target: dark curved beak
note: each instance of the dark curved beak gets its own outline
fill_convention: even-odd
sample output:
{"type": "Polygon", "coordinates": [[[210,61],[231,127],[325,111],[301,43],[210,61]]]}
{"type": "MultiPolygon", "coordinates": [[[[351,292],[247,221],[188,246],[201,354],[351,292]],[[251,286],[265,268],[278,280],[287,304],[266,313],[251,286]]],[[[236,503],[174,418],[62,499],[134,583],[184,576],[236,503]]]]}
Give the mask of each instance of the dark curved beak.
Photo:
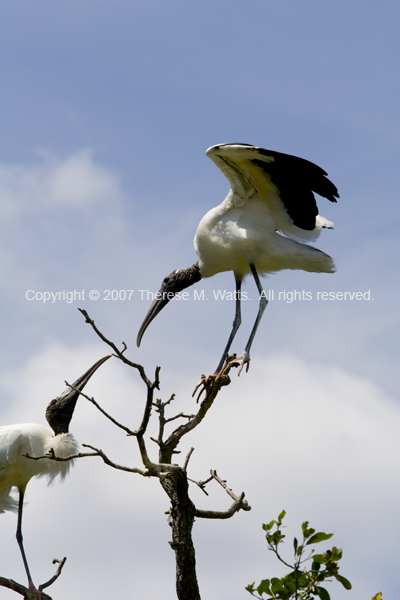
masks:
{"type": "Polygon", "coordinates": [[[140,347],[141,340],[147,328],[153,320],[168,303],[173,297],[174,293],[170,291],[170,292],[167,291],[167,287],[164,280],[159,292],[157,292],[156,296],[149,309],[139,330],[137,337],[137,346],[140,347]]]}
{"type": "Polygon", "coordinates": [[[154,301],[153,301],[139,330],[137,338],[137,346],[139,347],[145,331],[151,322],[176,294],[197,282],[201,279],[200,269],[198,263],[194,263],[191,267],[181,270],[175,270],[165,277],[159,290],[155,295],[154,301]]]}
{"type": "MultiPolygon", "coordinates": [[[[113,355],[107,355],[99,360],[89,369],[80,377],[75,381],[72,385],[80,391],[82,391],[85,386],[96,371],[103,363],[109,359],[113,355]]],[[[69,388],[69,391],[74,391],[69,388]]]]}
{"type": "Polygon", "coordinates": [[[113,355],[107,355],[99,360],[72,384],[75,389],[68,388],[60,395],[49,403],[46,410],[46,418],[56,435],[60,433],[68,433],[68,429],[79,395],[92,376],[101,365],[113,355]]]}

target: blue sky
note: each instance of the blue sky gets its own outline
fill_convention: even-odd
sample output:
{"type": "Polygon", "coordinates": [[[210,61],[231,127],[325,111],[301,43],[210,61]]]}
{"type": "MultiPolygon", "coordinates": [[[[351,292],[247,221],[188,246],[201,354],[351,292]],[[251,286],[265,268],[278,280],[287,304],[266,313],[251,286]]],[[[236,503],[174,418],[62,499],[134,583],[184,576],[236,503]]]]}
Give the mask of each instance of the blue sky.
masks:
{"type": "MultiPolygon", "coordinates": [[[[227,142],[249,143],[309,159],[324,168],[340,191],[337,206],[319,198],[320,213],[335,223],[334,231],[324,231],[315,245],[336,258],[336,275],[284,271],[263,280],[266,289],[275,291],[253,345],[251,369],[225,389],[208,420],[181,451],[195,445],[191,477],[203,480],[214,467],[236,492],[244,490],[253,510],[224,523],[196,522],[194,532],[202,597],[235,600],[248,597],[243,586],[279,572],[266,547],[260,525],[287,509],[290,539],[306,518],[319,529],[335,532],[334,543],[344,549],[342,573],[354,583],[352,593],[332,586],[332,598],[362,600],[382,590],[384,599],[397,596],[398,485],[400,408],[398,401],[399,318],[398,237],[399,85],[398,66],[399,8],[397,2],[229,0],[182,2],[23,0],[13,3],[1,2],[2,94],[0,156],[1,423],[43,422],[46,403],[107,351],[86,326],[76,307],[86,308],[102,330],[117,343],[127,342],[132,360],[142,362],[150,374],[161,363],[162,398],[176,392],[176,412],[194,410],[190,395],[202,372],[213,372],[225,344],[235,310],[231,301],[213,301],[213,290],[234,290],[234,279],[228,272],[197,284],[209,301],[172,302],[148,329],[138,351],[135,336],[149,304],[139,290],[157,291],[163,277],[175,268],[184,268],[196,261],[192,240],[201,216],[223,200],[230,186],[204,152],[211,145],[227,142]],[[45,303],[26,299],[26,292],[85,291],[85,301],[45,303]],[[319,301],[317,292],[370,292],[370,301],[319,301]],[[279,292],[310,291],[312,301],[279,301],[279,292]],[[105,301],[105,290],[132,290],[131,301],[105,301]],[[89,290],[100,291],[99,301],[88,301],[89,290]]],[[[24,532],[35,580],[47,580],[53,556],[69,556],[63,577],[53,588],[53,596],[61,600],[78,588],[82,597],[135,596],[174,598],[174,557],[168,545],[170,534],[164,513],[169,504],[156,482],[114,473],[95,461],[80,461],[64,484],[47,489],[42,480],[29,484],[24,532]]],[[[89,385],[99,402],[134,426],[145,394],[134,374],[109,360],[89,385]]],[[[138,460],[129,443],[81,401],[71,427],[79,442],[98,444],[125,463],[138,460]]],[[[14,537],[15,515],[7,514],[0,517],[2,539],[10,541],[0,574],[24,582],[24,574],[14,537]]],[[[233,350],[241,353],[256,312],[256,289],[250,278],[243,286],[252,300],[243,309],[243,323],[233,350]]],[[[224,509],[230,501],[217,490],[207,498],[192,491],[199,507],[224,509]]]]}

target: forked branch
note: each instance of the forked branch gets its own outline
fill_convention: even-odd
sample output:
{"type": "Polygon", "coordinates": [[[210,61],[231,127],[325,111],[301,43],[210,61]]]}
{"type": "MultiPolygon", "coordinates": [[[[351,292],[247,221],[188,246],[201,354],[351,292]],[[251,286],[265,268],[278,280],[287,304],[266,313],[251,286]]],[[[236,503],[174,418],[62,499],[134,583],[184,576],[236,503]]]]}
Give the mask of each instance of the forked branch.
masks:
{"type": "Polygon", "coordinates": [[[233,491],[226,485],[226,481],[221,479],[217,474],[215,470],[211,470],[210,473],[211,474],[210,478],[203,482],[196,482],[203,491],[208,495],[205,489],[205,485],[213,479],[215,479],[225,490],[234,501],[234,502],[227,511],[209,511],[198,509],[196,508],[195,516],[200,518],[217,519],[226,519],[231,517],[240,510],[250,511],[251,509],[246,500],[244,500],[245,494],[243,491],[238,498],[233,491]]]}
{"type": "MultiPolygon", "coordinates": [[[[38,594],[34,591],[30,590],[23,585],[18,583],[11,579],[0,577],[0,585],[16,592],[23,596],[27,600],[39,600],[38,594]]],[[[55,574],[46,582],[38,586],[39,592],[41,592],[41,600],[52,600],[52,598],[47,594],[43,592],[44,589],[52,585],[58,578],[61,574],[64,565],[67,560],[65,556],[62,560],[57,559],[53,559],[53,564],[58,563],[58,567],[55,574]]]]}

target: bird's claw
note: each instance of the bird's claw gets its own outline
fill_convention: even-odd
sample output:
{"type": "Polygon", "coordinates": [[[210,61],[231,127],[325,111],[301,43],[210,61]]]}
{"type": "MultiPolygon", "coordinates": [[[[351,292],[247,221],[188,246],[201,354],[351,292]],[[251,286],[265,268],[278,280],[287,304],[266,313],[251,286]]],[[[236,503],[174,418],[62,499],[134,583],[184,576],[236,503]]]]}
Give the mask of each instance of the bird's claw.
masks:
{"type": "Polygon", "coordinates": [[[200,381],[195,387],[195,388],[192,394],[192,397],[194,397],[200,387],[202,387],[196,399],[196,403],[198,403],[202,394],[207,388],[211,382],[215,379],[218,374],[211,375],[205,376],[207,375],[202,374],[200,381]]]}
{"type": "Polygon", "coordinates": [[[198,389],[202,387],[196,399],[196,403],[198,403],[203,392],[206,391],[206,393],[218,378],[220,387],[226,386],[230,383],[230,379],[228,375],[229,369],[226,365],[221,371],[208,376],[202,375],[200,381],[196,386],[191,396],[194,397],[198,389]]]}
{"type": "MultiPolygon", "coordinates": [[[[38,600],[44,600],[42,593],[42,591],[39,586],[39,589],[37,589],[31,580],[29,583],[29,590],[37,595],[38,600]]],[[[49,596],[44,595],[47,597],[49,596]]]]}
{"type": "Polygon", "coordinates": [[[234,355],[228,359],[229,361],[227,365],[226,366],[230,368],[235,367],[239,367],[238,376],[240,376],[242,370],[245,365],[246,365],[246,372],[248,372],[250,364],[250,356],[248,352],[244,351],[240,357],[236,357],[236,355],[234,355]]]}

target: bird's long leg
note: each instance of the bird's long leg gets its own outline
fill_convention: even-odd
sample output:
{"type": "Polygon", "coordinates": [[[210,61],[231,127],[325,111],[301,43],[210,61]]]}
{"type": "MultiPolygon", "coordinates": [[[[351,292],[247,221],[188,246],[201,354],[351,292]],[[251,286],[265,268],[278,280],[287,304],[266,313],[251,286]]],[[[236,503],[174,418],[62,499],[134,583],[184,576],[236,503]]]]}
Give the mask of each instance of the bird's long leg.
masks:
{"type": "Polygon", "coordinates": [[[238,359],[234,359],[231,363],[236,363],[235,366],[239,366],[239,370],[238,375],[240,375],[242,369],[245,364],[247,364],[246,371],[247,372],[249,368],[250,358],[250,350],[258,327],[265,309],[268,303],[265,292],[262,287],[258,274],[254,265],[250,263],[250,267],[258,289],[260,295],[259,308],[257,316],[252,330],[244,351],[242,355],[238,359]]]}
{"type": "Polygon", "coordinates": [[[22,525],[22,518],[23,506],[24,494],[25,490],[19,490],[18,520],[17,525],[16,537],[21,553],[22,557],[28,580],[29,590],[37,593],[39,598],[41,598],[41,592],[35,588],[31,577],[29,568],[23,544],[22,525]]]}
{"type": "Polygon", "coordinates": [[[240,297],[241,291],[241,286],[242,280],[236,277],[236,302],[235,315],[231,332],[226,346],[219,364],[217,368],[215,373],[218,374],[222,369],[225,361],[230,349],[232,343],[239,327],[241,323],[241,301],[240,297]]]}

